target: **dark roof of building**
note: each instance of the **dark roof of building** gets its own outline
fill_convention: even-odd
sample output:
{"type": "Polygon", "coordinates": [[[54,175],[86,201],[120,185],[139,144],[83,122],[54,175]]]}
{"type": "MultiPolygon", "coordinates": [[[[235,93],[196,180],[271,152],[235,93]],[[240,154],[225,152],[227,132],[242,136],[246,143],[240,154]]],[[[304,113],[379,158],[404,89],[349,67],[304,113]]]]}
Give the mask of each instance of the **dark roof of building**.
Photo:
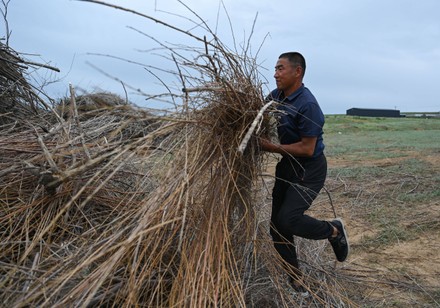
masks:
{"type": "Polygon", "coordinates": [[[371,111],[375,110],[380,111],[398,111],[400,110],[392,109],[387,109],[371,108],[364,108],[354,107],[347,110],[362,110],[371,111]]]}

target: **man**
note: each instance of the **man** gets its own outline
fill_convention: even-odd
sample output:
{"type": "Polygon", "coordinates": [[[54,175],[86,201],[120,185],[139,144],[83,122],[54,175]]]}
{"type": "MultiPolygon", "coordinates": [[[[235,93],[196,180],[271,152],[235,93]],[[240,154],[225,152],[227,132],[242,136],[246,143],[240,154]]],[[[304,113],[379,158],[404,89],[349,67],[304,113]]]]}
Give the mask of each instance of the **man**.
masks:
{"type": "Polygon", "coordinates": [[[293,287],[297,290],[301,290],[301,285],[298,281],[301,274],[299,270],[298,262],[293,235],[315,240],[329,239],[338,261],[342,262],[346,260],[349,252],[347,237],[343,222],[338,218],[330,222],[319,220],[304,214],[318,194],[325,182],[327,171],[327,164],[324,152],[323,134],[324,116],[317,101],[311,92],[304,86],[303,81],[306,65],[304,57],[299,52],[288,52],[280,55],[275,67],[275,77],[277,88],[271,92],[268,99],[279,102],[278,111],[278,129],[279,145],[263,138],[260,142],[261,150],[281,154],[282,158],[276,166],[276,179],[272,196],[271,233],[275,247],[283,259],[290,265],[287,271],[293,287]]]}

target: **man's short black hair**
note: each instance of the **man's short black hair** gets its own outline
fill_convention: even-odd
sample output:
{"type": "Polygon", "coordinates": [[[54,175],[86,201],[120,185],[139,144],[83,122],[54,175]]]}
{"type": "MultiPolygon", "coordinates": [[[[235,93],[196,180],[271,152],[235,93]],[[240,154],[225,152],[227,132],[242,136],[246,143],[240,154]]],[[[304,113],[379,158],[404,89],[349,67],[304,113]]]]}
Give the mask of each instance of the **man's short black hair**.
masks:
{"type": "Polygon", "coordinates": [[[303,71],[302,76],[304,76],[306,69],[306,63],[305,59],[302,54],[301,54],[298,52],[285,52],[287,53],[282,53],[279,57],[279,59],[284,58],[288,59],[289,62],[293,65],[300,65],[303,71]]]}

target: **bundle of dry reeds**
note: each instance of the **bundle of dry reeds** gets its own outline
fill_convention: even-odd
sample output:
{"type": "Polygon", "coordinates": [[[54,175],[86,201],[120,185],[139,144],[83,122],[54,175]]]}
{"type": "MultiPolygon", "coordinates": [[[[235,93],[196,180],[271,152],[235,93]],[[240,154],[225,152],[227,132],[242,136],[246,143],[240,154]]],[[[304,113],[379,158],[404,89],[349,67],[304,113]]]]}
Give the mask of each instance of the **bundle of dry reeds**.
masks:
{"type": "Polygon", "coordinates": [[[0,85],[1,93],[0,98],[1,102],[0,107],[0,114],[2,115],[0,119],[0,125],[13,122],[18,119],[24,120],[28,117],[40,111],[47,108],[47,104],[39,97],[38,93],[28,81],[26,77],[27,71],[30,67],[42,67],[53,70],[59,71],[57,68],[43,64],[28,61],[21,57],[19,53],[14,50],[0,41],[0,85]],[[11,118],[8,116],[13,113],[11,118]]]}
{"type": "MultiPolygon", "coordinates": [[[[289,306],[304,303],[301,299],[290,296],[284,288],[281,261],[272,247],[268,234],[267,191],[262,189],[260,176],[264,158],[258,150],[258,135],[266,134],[269,128],[265,118],[261,118],[251,140],[238,149],[264,104],[257,64],[245,51],[241,54],[229,51],[212,32],[213,40],[197,39],[203,48],[192,49],[193,58],[189,59],[170,49],[183,89],[181,108],[171,114],[143,110],[128,104],[102,103],[80,109],[72,86],[69,100],[44,113],[44,123],[39,112],[25,121],[17,119],[23,127],[17,131],[13,123],[2,125],[0,132],[0,199],[2,203],[0,207],[0,300],[8,306],[102,306],[199,307],[289,306]]],[[[309,280],[320,286],[306,305],[350,305],[333,278],[321,267],[324,245],[309,244],[302,251],[310,273],[309,280]]],[[[100,102],[109,96],[99,96],[100,102]]]]}

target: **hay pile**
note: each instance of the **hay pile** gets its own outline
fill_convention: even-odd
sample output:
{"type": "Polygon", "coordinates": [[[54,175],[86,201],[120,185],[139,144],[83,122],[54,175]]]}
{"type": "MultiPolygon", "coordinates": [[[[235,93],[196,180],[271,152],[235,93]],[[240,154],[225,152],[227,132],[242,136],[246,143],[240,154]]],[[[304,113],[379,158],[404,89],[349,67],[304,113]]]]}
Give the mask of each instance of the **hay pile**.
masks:
{"type": "Polygon", "coordinates": [[[27,72],[29,68],[35,69],[42,68],[53,70],[59,72],[58,68],[43,64],[31,62],[21,57],[19,53],[14,50],[0,40],[0,85],[1,93],[0,98],[1,102],[0,107],[0,125],[14,122],[17,120],[23,121],[41,111],[49,108],[44,100],[38,94],[39,90],[34,88],[28,81],[27,72]],[[14,115],[11,117],[8,115],[14,115]]]}
{"type": "MultiPolygon", "coordinates": [[[[0,299],[6,306],[99,306],[200,307],[289,306],[302,303],[301,299],[290,296],[284,288],[280,261],[268,236],[267,190],[262,190],[260,176],[264,158],[258,150],[257,136],[269,132],[265,117],[242,153],[237,149],[264,103],[257,63],[243,51],[240,55],[227,49],[212,33],[214,40],[197,39],[203,48],[193,50],[193,58],[189,59],[170,49],[184,92],[180,95],[182,102],[176,112],[165,114],[161,111],[139,109],[114,96],[103,93],[77,97],[71,87],[71,97],[50,108],[36,106],[24,96],[20,96],[20,111],[8,108],[16,95],[0,101],[2,124],[0,128],[1,167],[0,214],[0,299]]],[[[306,305],[344,305],[350,302],[339,292],[333,280],[317,267],[324,246],[312,247],[304,256],[314,273],[321,285],[306,305]]],[[[1,85],[0,93],[8,93],[9,85],[7,81],[1,85]]]]}

